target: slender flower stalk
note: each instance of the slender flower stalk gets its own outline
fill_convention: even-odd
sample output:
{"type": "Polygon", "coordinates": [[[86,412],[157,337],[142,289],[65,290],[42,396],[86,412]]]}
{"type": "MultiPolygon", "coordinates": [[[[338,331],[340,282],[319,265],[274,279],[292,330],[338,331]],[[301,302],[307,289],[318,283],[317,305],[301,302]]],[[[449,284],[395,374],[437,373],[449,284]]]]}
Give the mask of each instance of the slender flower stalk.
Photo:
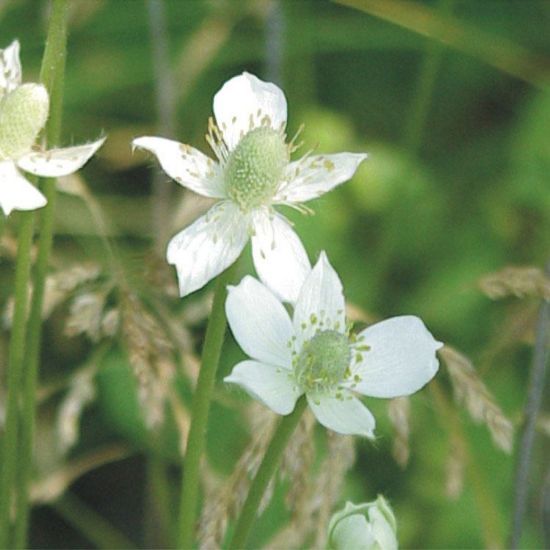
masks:
{"type": "MultiPolygon", "coordinates": [[[[41,211],[40,226],[40,238],[35,273],[34,287],[28,323],[27,348],[23,386],[23,399],[19,474],[17,487],[18,501],[14,538],[16,548],[23,548],[27,546],[27,538],[29,515],[29,488],[32,465],[32,455],[35,423],[36,393],[38,362],[41,339],[41,316],[47,270],[52,243],[56,195],[56,178],[48,178],[44,180],[43,189],[48,205],[41,211]]],[[[50,116],[45,129],[46,143],[50,146],[58,144],[61,132],[63,89],[66,53],[67,27],[67,0],[54,0],[45,50],[41,68],[40,79],[48,91],[50,98],[50,116]]]]}
{"type": "Polygon", "coordinates": [[[23,374],[23,367],[26,332],[26,319],[31,258],[31,251],[34,221],[33,212],[24,212],[22,216],[18,239],[18,249],[15,278],[15,302],[11,336],[10,340],[7,377],[7,392],[6,421],[2,447],[0,479],[0,548],[12,547],[9,543],[11,506],[14,501],[13,495],[18,461],[17,445],[18,435],[19,392],[16,390],[20,387],[23,374]]]}
{"type": "Polygon", "coordinates": [[[206,433],[211,400],[214,387],[216,374],[226,329],[226,319],[224,311],[224,306],[227,294],[227,284],[231,279],[234,267],[224,272],[217,280],[211,314],[209,320],[202,353],[202,363],[192,403],[191,420],[183,466],[183,480],[178,527],[177,548],[192,548],[193,537],[197,510],[197,502],[199,490],[200,464],[206,441],[206,433]]]}
{"type": "Polygon", "coordinates": [[[303,395],[297,402],[293,412],[285,417],[280,421],[249,490],[246,500],[236,524],[235,529],[229,548],[234,549],[244,548],[257,513],[261,500],[270,481],[280,461],[287,443],[299,422],[308,402],[303,395]]]}

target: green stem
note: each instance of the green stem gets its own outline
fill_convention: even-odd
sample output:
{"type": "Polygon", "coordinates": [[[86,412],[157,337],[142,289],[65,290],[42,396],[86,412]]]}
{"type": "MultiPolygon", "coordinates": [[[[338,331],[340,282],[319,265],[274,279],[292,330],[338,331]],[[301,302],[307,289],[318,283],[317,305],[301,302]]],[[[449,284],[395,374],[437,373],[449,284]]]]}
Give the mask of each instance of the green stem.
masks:
{"type": "Polygon", "coordinates": [[[183,467],[183,482],[181,496],[177,544],[178,548],[188,549],[192,547],[199,489],[200,463],[205,446],[208,417],[215,383],[215,378],[220,356],[226,328],[226,320],[224,308],[227,291],[226,286],[232,276],[234,265],[217,278],[212,310],[206,333],[202,356],[202,364],[192,402],[191,421],[183,467]]]}
{"type": "Polygon", "coordinates": [[[282,418],[275,432],[250,488],[244,505],[237,522],[229,548],[238,549],[244,548],[262,498],[269,483],[280,461],[288,441],[298,424],[307,404],[307,399],[303,395],[298,401],[293,412],[289,415],[282,418]]]}
{"type": "MultiPolygon", "coordinates": [[[[421,148],[423,137],[438,72],[445,52],[443,46],[437,41],[427,40],[425,46],[414,93],[404,129],[403,138],[403,145],[411,156],[416,156],[421,148]]],[[[373,264],[377,266],[377,277],[374,284],[375,294],[383,295],[383,287],[385,283],[392,259],[396,241],[401,233],[401,220],[406,217],[409,206],[413,202],[410,196],[410,189],[407,187],[402,190],[402,195],[386,219],[385,229],[383,238],[378,247],[378,252],[373,264]]],[[[453,0],[439,0],[435,8],[438,14],[445,15],[451,12],[453,5],[453,0]]]]}
{"type": "Polygon", "coordinates": [[[14,309],[8,359],[6,419],[1,456],[2,460],[2,467],[0,473],[0,549],[4,549],[12,546],[9,539],[10,529],[10,516],[14,498],[12,491],[15,487],[15,475],[19,459],[17,447],[19,436],[19,390],[23,374],[26,333],[26,320],[31,261],[31,252],[33,233],[34,212],[22,212],[18,240],[18,249],[15,278],[15,296],[14,309]]]}
{"type": "MultiPolygon", "coordinates": [[[[16,518],[15,539],[15,548],[22,548],[26,546],[29,515],[29,505],[28,492],[32,468],[32,455],[35,423],[36,389],[41,339],[42,310],[45,285],[53,239],[56,196],[56,180],[52,178],[44,179],[43,190],[48,202],[41,212],[38,249],[33,294],[28,324],[28,337],[26,345],[27,350],[23,386],[23,411],[19,462],[18,500],[19,506],[16,518]]],[[[48,33],[40,75],[40,80],[47,88],[50,98],[50,111],[46,129],[46,143],[51,147],[57,145],[60,139],[67,36],[67,12],[68,4],[66,0],[54,0],[50,17],[48,33]]]]}
{"type": "Polygon", "coordinates": [[[63,496],[52,505],[59,515],[87,538],[99,549],[126,548],[135,548],[135,544],[130,541],[127,537],[117,530],[101,516],[79,499],[67,491],[63,496]]]}
{"type": "MultiPolygon", "coordinates": [[[[422,141],[422,136],[425,126],[438,71],[440,67],[444,51],[442,45],[437,42],[432,40],[428,40],[426,46],[418,78],[415,92],[410,109],[410,113],[405,127],[404,138],[404,144],[406,149],[412,154],[416,154],[422,141]]],[[[437,8],[439,13],[446,15],[450,12],[452,5],[451,0],[440,0],[437,8]]]]}

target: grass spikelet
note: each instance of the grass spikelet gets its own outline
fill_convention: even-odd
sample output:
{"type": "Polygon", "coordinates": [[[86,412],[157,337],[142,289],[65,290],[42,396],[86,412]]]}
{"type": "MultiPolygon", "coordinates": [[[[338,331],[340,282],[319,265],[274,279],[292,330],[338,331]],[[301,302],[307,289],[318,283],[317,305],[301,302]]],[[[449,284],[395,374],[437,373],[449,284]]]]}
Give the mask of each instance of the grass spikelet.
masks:
{"type": "Polygon", "coordinates": [[[455,501],[462,493],[464,486],[466,463],[467,458],[463,442],[461,438],[454,434],[451,438],[450,447],[445,466],[446,474],[445,490],[448,497],[455,501]]]}
{"type": "Polygon", "coordinates": [[[92,364],[78,370],[72,375],[67,393],[62,401],[58,410],[56,427],[59,449],[64,455],[78,441],[79,433],[79,424],[82,413],[86,406],[94,400],[96,395],[96,390],[94,382],[94,378],[96,371],[95,365],[92,364]]]}
{"type": "Polygon", "coordinates": [[[409,438],[410,434],[410,399],[407,397],[399,397],[390,400],[388,404],[388,417],[395,431],[395,435],[392,448],[392,454],[397,463],[404,469],[408,463],[410,454],[409,438]]]}
{"type": "Polygon", "coordinates": [[[455,400],[464,406],[475,421],[485,423],[490,431],[494,444],[506,453],[510,453],[512,449],[514,431],[512,423],[504,414],[483,382],[478,376],[470,360],[450,346],[444,346],[439,352],[447,367],[453,388],[455,400]]]}
{"type": "Polygon", "coordinates": [[[138,397],[141,403],[145,420],[148,426],[153,427],[158,425],[163,421],[165,404],[168,394],[168,388],[175,371],[172,359],[172,347],[155,318],[147,311],[135,295],[128,293],[121,298],[121,327],[128,354],[128,358],[138,382],[138,397]]]}
{"type": "Polygon", "coordinates": [[[101,337],[102,314],[106,301],[106,296],[104,292],[98,291],[96,292],[85,292],[76,296],[71,304],[69,314],[65,327],[65,334],[71,337],[83,334],[87,335],[92,342],[98,342],[101,337]]]}
{"type": "Polygon", "coordinates": [[[498,299],[510,296],[515,296],[519,298],[530,297],[535,297],[550,300],[550,279],[543,270],[535,267],[507,267],[499,271],[485,276],[479,280],[479,287],[486,295],[492,299],[498,299]]]}

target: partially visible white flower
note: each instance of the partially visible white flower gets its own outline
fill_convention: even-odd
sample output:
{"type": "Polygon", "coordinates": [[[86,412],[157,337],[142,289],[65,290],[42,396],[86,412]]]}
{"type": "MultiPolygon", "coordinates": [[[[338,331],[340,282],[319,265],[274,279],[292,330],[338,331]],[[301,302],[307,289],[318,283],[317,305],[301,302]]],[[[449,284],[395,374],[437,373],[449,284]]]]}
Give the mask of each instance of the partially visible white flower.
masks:
{"type": "Polygon", "coordinates": [[[395,550],[399,547],[396,535],[396,520],[391,508],[383,496],[379,495],[376,501],[357,505],[347,501],[344,509],[334,514],[330,521],[328,531],[328,545],[331,550],[395,550]]]}
{"type": "Polygon", "coordinates": [[[237,342],[252,359],[239,362],[225,381],[238,385],[278,414],[286,415],[293,411],[297,399],[304,393],[313,412],[321,424],[337,433],[373,437],[375,421],[371,413],[354,394],[385,398],[409,395],[420,389],[436,374],[439,365],[435,352],[443,345],[434,339],[421,320],[413,316],[394,317],[371,326],[356,335],[350,335],[346,329],[345,304],[341,281],[323,253],[306,279],[298,296],[292,320],[283,305],[268,288],[250,276],[245,277],[238,286],[230,287],[226,305],[227,319],[237,342]]]}
{"type": "Polygon", "coordinates": [[[88,144],[73,147],[43,151],[34,144],[48,117],[49,105],[49,96],[44,86],[33,83],[21,84],[21,67],[19,57],[19,44],[16,39],[8,48],[0,51],[0,207],[7,216],[13,210],[31,210],[42,207],[46,204],[46,197],[24,177],[20,170],[39,176],[50,177],[65,176],[81,168],[103,143],[104,139],[88,144]]]}
{"type": "Polygon", "coordinates": [[[297,161],[290,161],[290,155],[296,148],[292,142],[286,143],[287,102],[283,92],[276,86],[246,72],[227,81],[214,97],[213,107],[216,124],[210,118],[208,140],[217,158],[216,162],[190,146],[159,137],[139,137],[132,144],[155,154],[165,172],[180,184],[199,194],[219,201],[209,212],[174,237],[169,244],[167,252],[168,263],[176,265],[181,297],[199,289],[233,263],[251,237],[254,264],[259,277],[283,301],[294,302],[311,267],[302,243],[285,218],[273,209],[273,205],[288,205],[304,211],[303,203],[318,197],[352,177],[365,154],[306,155],[297,161]]]}

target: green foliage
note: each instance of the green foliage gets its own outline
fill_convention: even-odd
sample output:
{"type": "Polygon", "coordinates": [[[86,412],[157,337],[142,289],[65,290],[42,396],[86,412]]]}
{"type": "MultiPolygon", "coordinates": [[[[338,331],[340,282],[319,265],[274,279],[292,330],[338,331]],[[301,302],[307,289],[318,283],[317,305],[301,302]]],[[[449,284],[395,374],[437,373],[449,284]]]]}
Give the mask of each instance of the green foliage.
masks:
{"type": "MultiPolygon", "coordinates": [[[[351,181],[312,204],[314,218],[286,210],[313,260],[325,249],[342,280],[348,299],[375,319],[408,313],[421,316],[437,338],[456,346],[472,359],[507,416],[520,424],[531,352],[534,302],[494,304],[478,290],[478,278],[509,264],[544,265],[550,252],[550,93],[488,65],[483,58],[443,48],[417,150],[405,145],[405,133],[418,84],[417,77],[430,40],[354,9],[319,0],[283,1],[285,23],[282,82],[289,104],[289,136],[304,122],[301,150],[367,152],[370,156],[351,181]]],[[[130,141],[134,136],[158,133],[150,36],[145,2],[128,0],[74,1],[67,59],[62,146],[105,133],[110,136],[99,156],[81,173],[108,221],[107,232],[121,252],[118,259],[129,283],[145,277],[143,259],[152,242],[149,198],[153,171],[140,155],[131,156],[130,141]]],[[[346,482],[342,500],[370,501],[383,491],[395,510],[401,547],[474,548],[506,544],[510,524],[514,459],[495,447],[485,426],[478,426],[452,402],[452,390],[445,368],[441,368],[438,383],[450,416],[428,389],[412,398],[410,464],[402,471],[390,455],[394,432],[383,403],[369,403],[378,422],[376,443],[358,442],[358,459],[346,482]],[[453,499],[446,494],[446,471],[453,454],[452,437],[460,438],[464,446],[464,490],[453,499]]],[[[218,2],[166,0],[170,62],[176,84],[178,140],[208,152],[204,138],[212,97],[226,79],[244,70],[265,75],[265,12],[262,1],[218,2]]],[[[103,439],[125,442],[145,461],[158,456],[165,462],[168,500],[173,503],[178,488],[179,436],[177,421],[167,405],[164,424],[152,430],[146,425],[134,375],[126,353],[117,342],[98,367],[95,411],[83,418],[109,427],[103,439]]],[[[543,59],[537,81],[548,77],[550,11],[547,2],[475,2],[457,2],[453,12],[459,22],[526,49],[530,59],[543,59]]],[[[213,477],[230,475],[251,434],[249,420],[237,410],[247,399],[219,383],[210,419],[207,450],[213,477]]],[[[60,194],[53,270],[78,258],[104,263],[104,255],[96,222],[84,202],[60,194]]],[[[28,0],[8,4],[1,9],[3,48],[14,38],[20,39],[25,81],[37,80],[43,42],[46,4],[28,0]]],[[[47,349],[41,375],[44,388],[64,377],[85,361],[90,348],[63,335],[64,306],[59,306],[46,324],[47,349]]],[[[265,543],[287,519],[282,482],[275,486],[275,495],[250,542],[265,543]]],[[[54,522],[46,535],[33,530],[32,545],[63,547],[67,527],[54,522]]],[[[541,547],[544,543],[533,497],[522,547],[541,547]]],[[[184,316],[212,290],[211,285],[193,297],[163,301],[170,313],[184,316]]],[[[12,280],[8,246],[0,248],[0,298],[4,306],[12,280]]],[[[134,505],[128,513],[112,513],[109,519],[123,531],[141,521],[143,511],[134,505]]],[[[189,407],[191,390],[180,359],[173,385],[185,408],[189,407]]],[[[225,375],[240,357],[233,340],[227,337],[219,372],[225,375]]],[[[185,328],[196,353],[203,338],[204,317],[185,328]]],[[[82,422],[77,453],[99,437],[82,422]]],[[[174,204],[190,204],[192,197],[168,181],[174,204]]],[[[16,215],[0,227],[5,237],[15,234],[20,218],[16,215]]],[[[172,234],[179,230],[174,208],[165,218],[172,234]]],[[[119,483],[145,487],[146,481],[130,474],[119,483]]],[[[156,285],[143,285],[140,291],[154,304],[156,285]]],[[[38,507],[32,519],[41,526],[48,512],[38,507]]],[[[542,442],[535,470],[539,474],[548,439],[542,442]]],[[[113,507],[122,510],[126,504],[113,494],[113,507]]],[[[147,545],[145,534],[132,533],[132,539],[147,545]]],[[[420,2],[435,13],[437,2],[420,2]]],[[[82,492],[82,498],[93,503],[95,496],[82,492]]],[[[154,542],[169,545],[169,535],[154,542]]]]}

